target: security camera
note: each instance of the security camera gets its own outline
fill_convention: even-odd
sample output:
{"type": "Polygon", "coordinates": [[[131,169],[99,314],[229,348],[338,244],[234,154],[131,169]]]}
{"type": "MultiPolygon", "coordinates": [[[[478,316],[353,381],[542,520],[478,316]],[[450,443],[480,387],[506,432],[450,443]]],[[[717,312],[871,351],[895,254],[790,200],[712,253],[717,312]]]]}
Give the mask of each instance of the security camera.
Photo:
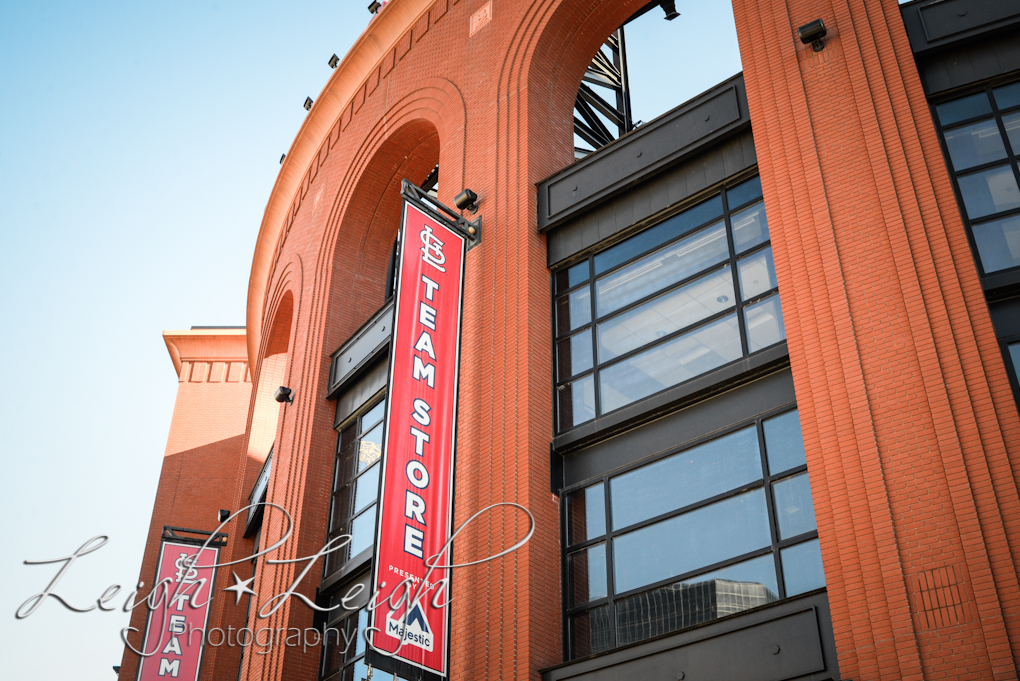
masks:
{"type": "Polygon", "coordinates": [[[280,386],[276,391],[274,395],[275,402],[283,403],[287,403],[289,404],[293,402],[292,391],[290,388],[280,386]]]}
{"type": "Polygon", "coordinates": [[[476,203],[478,197],[476,193],[469,189],[466,188],[455,197],[454,202],[457,208],[461,210],[468,210],[472,213],[476,213],[478,209],[476,203]]]}
{"type": "Polygon", "coordinates": [[[814,51],[818,52],[825,48],[822,40],[827,34],[827,30],[822,19],[817,19],[798,28],[798,34],[799,38],[803,44],[811,44],[814,51]]]}

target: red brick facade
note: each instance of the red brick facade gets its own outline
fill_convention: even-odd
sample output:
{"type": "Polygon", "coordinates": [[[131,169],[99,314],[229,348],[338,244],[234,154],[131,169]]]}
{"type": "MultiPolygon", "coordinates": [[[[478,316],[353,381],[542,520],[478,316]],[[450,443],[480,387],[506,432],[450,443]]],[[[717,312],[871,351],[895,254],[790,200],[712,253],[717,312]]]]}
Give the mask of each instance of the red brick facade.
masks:
{"type": "MultiPolygon", "coordinates": [[[[252,380],[246,355],[244,330],[197,329],[189,331],[166,331],[163,336],[179,378],[179,388],[139,578],[146,585],[139,589],[139,599],[151,590],[159,556],[160,540],[164,526],[209,530],[216,528],[218,510],[232,508],[238,461],[244,451],[245,419],[252,392],[252,380]]],[[[203,674],[232,663],[221,658],[233,659],[233,670],[237,663],[237,648],[208,648],[203,674]]],[[[236,621],[244,617],[227,598],[213,600],[209,622],[236,621]]],[[[148,609],[143,605],[133,610],[130,625],[135,631],[128,636],[129,643],[140,651],[148,609]]],[[[121,678],[135,678],[139,657],[126,650],[121,667],[121,678]]],[[[230,578],[221,571],[216,579],[230,578]]]]}
{"type": "MultiPolygon", "coordinates": [[[[549,445],[552,435],[550,294],[544,237],[536,229],[535,183],[572,161],[571,110],[580,77],[601,40],[646,2],[642,0],[491,0],[491,19],[471,32],[472,16],[486,9],[482,0],[391,0],[371,24],[320,94],[285,160],[259,232],[249,289],[247,347],[255,382],[196,382],[195,375],[219,364],[212,350],[183,350],[197,332],[181,333],[182,383],[141,575],[150,577],[162,524],[211,529],[215,509],[243,507],[271,444],[275,453],[268,499],[293,513],[295,533],[276,558],[311,556],[324,544],[335,447],[334,403],[326,400],[330,354],[383,304],[388,259],[399,223],[399,182],[442,167],[438,198],[448,204],[465,185],[478,193],[484,239],[467,260],[454,524],[493,502],[512,501],[530,508],[538,524],[529,544],[501,560],[457,571],[453,581],[452,679],[538,678],[538,670],[562,662],[558,502],[549,494],[549,445]],[[186,484],[175,471],[186,455],[205,471],[186,484]],[[279,384],[294,389],[294,403],[282,408],[270,397],[279,384]]],[[[842,678],[864,679],[1016,679],[1020,647],[1020,494],[1020,419],[898,7],[894,1],[734,1],[734,11],[802,421],[842,678]],[[826,50],[816,53],[796,39],[796,27],[818,17],[829,27],[826,50]]],[[[245,655],[240,679],[314,681],[318,676],[319,653],[281,647],[267,655],[245,655]]],[[[496,553],[527,531],[518,515],[496,512],[457,538],[457,562],[496,553]]],[[[284,592],[304,565],[260,566],[254,587],[260,594],[284,592]]],[[[209,649],[202,679],[235,679],[238,660],[235,651],[209,649]]],[[[259,627],[312,627],[312,611],[293,600],[259,627]]],[[[219,598],[212,618],[238,627],[243,615],[219,598]]],[[[252,550],[235,520],[228,550],[237,559],[252,550]]],[[[282,516],[269,512],[262,544],[271,544],[283,531],[282,516]]],[[[300,589],[314,598],[318,566],[300,589]]],[[[129,654],[121,673],[134,678],[129,654]]],[[[230,361],[246,361],[238,348],[230,361]]]]}

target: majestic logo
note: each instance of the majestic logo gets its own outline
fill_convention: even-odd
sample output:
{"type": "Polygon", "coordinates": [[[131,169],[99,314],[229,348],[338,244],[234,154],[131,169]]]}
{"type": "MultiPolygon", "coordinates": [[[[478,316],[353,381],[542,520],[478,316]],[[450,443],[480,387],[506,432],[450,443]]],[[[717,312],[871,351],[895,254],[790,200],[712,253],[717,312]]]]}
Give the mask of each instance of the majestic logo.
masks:
{"type": "Polygon", "coordinates": [[[433,633],[421,605],[417,602],[407,615],[406,619],[399,617],[394,617],[394,613],[388,613],[386,624],[386,634],[394,638],[402,640],[404,644],[412,645],[431,652],[433,648],[433,633]]]}

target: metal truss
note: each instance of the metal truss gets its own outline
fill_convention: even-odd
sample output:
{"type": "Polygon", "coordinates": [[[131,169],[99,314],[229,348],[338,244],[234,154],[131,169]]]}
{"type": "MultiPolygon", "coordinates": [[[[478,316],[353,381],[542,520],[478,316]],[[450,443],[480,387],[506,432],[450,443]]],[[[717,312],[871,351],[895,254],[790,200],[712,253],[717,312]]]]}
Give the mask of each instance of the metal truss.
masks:
{"type": "Polygon", "coordinates": [[[633,127],[630,108],[629,86],[627,74],[624,30],[622,26],[608,37],[587,68],[575,100],[574,113],[574,132],[596,150],[630,131],[633,127]]]}

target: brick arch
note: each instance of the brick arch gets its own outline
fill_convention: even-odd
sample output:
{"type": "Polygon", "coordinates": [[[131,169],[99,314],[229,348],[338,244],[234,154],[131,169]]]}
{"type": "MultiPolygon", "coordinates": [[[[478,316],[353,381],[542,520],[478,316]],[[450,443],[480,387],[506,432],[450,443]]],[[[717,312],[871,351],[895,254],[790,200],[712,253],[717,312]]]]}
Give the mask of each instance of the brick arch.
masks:
{"type": "MultiPolygon", "coordinates": [[[[294,299],[294,359],[287,380],[301,388],[283,428],[282,458],[274,466],[269,499],[287,508],[295,519],[295,539],[281,549],[281,558],[312,554],[321,548],[327,520],[320,507],[331,492],[332,467],[336,433],[332,431],[334,403],[322,399],[327,385],[330,353],[384,303],[386,273],[400,217],[400,182],[404,177],[420,183],[439,161],[457,183],[462,171],[464,105],[452,84],[434,81],[408,96],[397,100],[363,138],[360,145],[335,162],[343,173],[322,173],[322,200],[328,208],[319,219],[299,223],[292,235],[283,234],[282,262],[296,261],[303,240],[314,243],[314,270],[298,276],[307,288],[294,279],[288,265],[277,264],[272,274],[271,290],[301,291],[294,299]]],[[[296,656],[286,654],[259,660],[245,658],[248,678],[286,678],[303,664],[296,656]]],[[[260,587],[278,594],[286,589],[300,567],[280,565],[262,570],[260,587]]],[[[267,621],[274,627],[312,626],[307,608],[287,605],[267,621]]],[[[262,326],[262,354],[268,359],[277,341],[277,320],[283,305],[264,316],[275,320],[262,326]]],[[[273,539],[280,528],[274,525],[268,537],[273,539]]],[[[311,580],[305,580],[303,587],[315,588],[311,580]]]]}
{"type": "Polygon", "coordinates": [[[344,319],[345,323],[328,325],[354,329],[381,307],[385,299],[386,277],[393,245],[401,219],[400,212],[401,205],[400,188],[402,179],[420,183],[440,160],[440,143],[438,130],[426,120],[419,119],[407,123],[384,140],[374,152],[351,191],[351,197],[341,218],[331,248],[331,279],[327,320],[344,319]]]}
{"type": "Polygon", "coordinates": [[[400,221],[400,181],[405,178],[415,182],[421,182],[436,164],[440,165],[439,197],[452,205],[452,197],[463,187],[465,143],[464,135],[466,115],[464,101],[456,87],[447,80],[433,78],[424,80],[418,89],[395,102],[365,135],[337,186],[327,188],[334,198],[319,245],[315,276],[316,286],[326,285],[322,303],[310,321],[313,334],[323,334],[315,341],[323,343],[323,350],[331,351],[383,304],[386,275],[393,244],[400,221]],[[365,287],[352,297],[349,284],[352,280],[365,287]]]}
{"type": "Polygon", "coordinates": [[[272,322],[265,337],[265,345],[254,378],[253,402],[248,431],[249,437],[247,452],[249,462],[257,460],[258,465],[264,462],[276,437],[281,406],[273,398],[276,389],[286,383],[295,313],[295,296],[289,289],[281,292],[274,304],[272,322]]]}
{"type": "MultiPolygon", "coordinates": [[[[272,448],[280,442],[284,415],[284,405],[275,401],[274,394],[279,386],[286,385],[296,392],[297,386],[291,384],[291,357],[293,350],[293,340],[301,297],[293,292],[294,287],[300,291],[299,262],[297,266],[287,266],[278,282],[268,310],[270,322],[265,330],[257,371],[253,372],[254,388],[247,432],[248,438],[245,454],[242,458],[238,477],[241,486],[235,491],[236,507],[240,508],[248,503],[247,496],[255,483],[272,448]]],[[[277,513],[267,508],[263,521],[263,546],[273,543],[282,535],[284,519],[277,513]]],[[[274,453],[274,462],[267,492],[267,501],[274,501],[274,491],[281,468],[279,453],[274,453]]],[[[251,555],[254,549],[252,540],[236,541],[235,559],[242,555],[251,555]]],[[[261,665],[266,661],[258,656],[243,655],[242,665],[251,673],[254,667],[261,665]]],[[[251,626],[255,614],[249,613],[245,626],[251,626]]],[[[241,520],[239,530],[245,526],[241,520]]],[[[262,576],[258,576],[261,589],[262,576]]]]}

